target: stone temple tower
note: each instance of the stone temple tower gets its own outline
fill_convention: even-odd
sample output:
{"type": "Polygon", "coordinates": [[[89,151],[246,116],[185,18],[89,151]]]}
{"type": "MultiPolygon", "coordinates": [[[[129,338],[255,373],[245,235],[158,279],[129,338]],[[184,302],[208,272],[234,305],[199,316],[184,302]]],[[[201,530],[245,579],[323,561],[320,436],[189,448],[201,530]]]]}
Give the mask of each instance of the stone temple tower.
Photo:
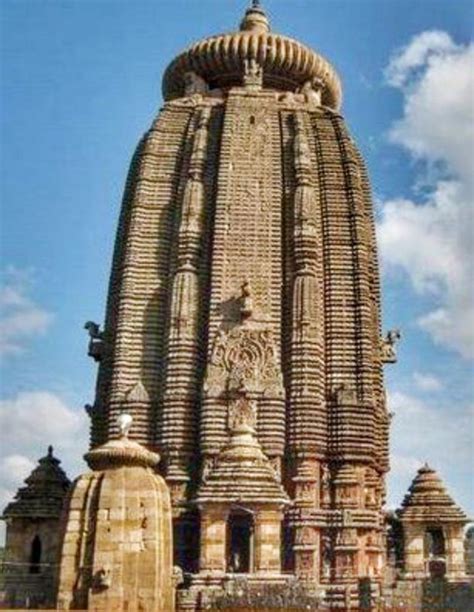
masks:
{"type": "Polygon", "coordinates": [[[96,400],[90,407],[92,452],[120,437],[116,417],[125,412],[134,417],[128,439],[162,455],[161,471],[171,492],[174,532],[174,562],[187,573],[179,605],[190,608],[235,576],[245,576],[246,584],[280,585],[294,574],[298,583],[346,605],[355,600],[361,579],[368,581],[370,592],[378,591],[385,563],[384,476],[388,469],[388,427],[382,372],[384,362],[393,361],[395,333],[382,340],[379,319],[380,295],[372,204],[364,162],[340,114],[341,86],[337,72],[325,58],[299,42],[272,32],[265,11],[255,1],[237,31],[200,40],[170,62],[163,79],[164,106],[135,151],[126,185],[115,248],[104,329],[89,321],[90,353],[99,363],[96,400]]]}

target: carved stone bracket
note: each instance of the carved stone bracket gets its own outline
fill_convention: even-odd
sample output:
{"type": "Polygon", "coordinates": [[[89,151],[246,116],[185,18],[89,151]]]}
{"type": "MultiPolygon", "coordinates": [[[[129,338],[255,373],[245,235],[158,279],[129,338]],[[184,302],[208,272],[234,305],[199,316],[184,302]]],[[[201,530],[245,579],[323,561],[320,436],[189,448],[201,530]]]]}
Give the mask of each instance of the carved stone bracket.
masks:
{"type": "Polygon", "coordinates": [[[396,344],[400,341],[401,337],[401,332],[397,329],[388,331],[385,338],[381,339],[380,346],[382,361],[384,363],[396,363],[397,361],[396,344]]]}
{"type": "Polygon", "coordinates": [[[103,355],[104,341],[104,332],[100,330],[100,325],[92,321],[87,321],[84,326],[84,327],[88,332],[90,339],[88,347],[88,355],[90,356],[97,362],[101,361],[103,355]]]}

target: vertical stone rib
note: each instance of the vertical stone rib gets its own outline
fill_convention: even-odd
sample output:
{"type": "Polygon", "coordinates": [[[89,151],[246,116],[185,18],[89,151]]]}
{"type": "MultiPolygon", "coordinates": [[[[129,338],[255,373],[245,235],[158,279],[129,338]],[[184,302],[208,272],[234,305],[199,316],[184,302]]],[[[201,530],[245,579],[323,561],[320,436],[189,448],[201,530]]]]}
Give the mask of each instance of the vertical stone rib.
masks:
{"type": "Polygon", "coordinates": [[[186,484],[189,480],[192,457],[196,444],[198,396],[202,356],[200,345],[203,300],[200,273],[200,269],[205,232],[205,222],[209,220],[205,210],[206,205],[205,174],[208,148],[211,107],[207,105],[196,113],[192,149],[189,161],[181,208],[181,217],[177,239],[177,258],[172,290],[167,356],[167,366],[161,423],[160,441],[166,455],[167,469],[167,479],[175,493],[174,498],[184,496],[186,484]]]}
{"type": "Polygon", "coordinates": [[[380,278],[376,243],[375,226],[370,184],[364,160],[357,149],[353,146],[354,153],[358,159],[361,176],[361,182],[364,198],[367,234],[367,239],[369,246],[369,283],[371,296],[372,342],[372,371],[374,400],[377,408],[378,424],[378,444],[377,469],[383,472],[389,471],[389,434],[390,418],[387,412],[384,386],[383,367],[380,348],[381,334],[381,310],[380,287],[380,278]]]}
{"type": "Polygon", "coordinates": [[[327,392],[331,405],[331,455],[333,459],[373,460],[375,448],[375,418],[371,378],[370,297],[368,283],[368,255],[362,220],[363,206],[357,166],[346,150],[345,143],[346,136],[338,119],[331,115],[316,117],[312,125],[315,129],[319,160],[321,189],[324,194],[324,242],[327,392]]]}
{"type": "Polygon", "coordinates": [[[138,154],[130,199],[124,201],[121,225],[118,234],[109,298],[105,334],[106,347],[104,393],[102,401],[105,406],[108,438],[118,437],[116,417],[124,409],[135,417],[131,436],[141,443],[152,446],[154,442],[154,431],[163,365],[163,344],[166,325],[166,305],[169,288],[170,249],[176,214],[176,198],[180,175],[182,154],[190,110],[164,108],[145,138],[138,154]]]}
{"type": "Polygon", "coordinates": [[[294,133],[293,146],[295,173],[295,184],[293,210],[293,263],[291,361],[291,384],[288,420],[288,446],[292,452],[320,458],[325,457],[327,436],[325,405],[324,363],[324,335],[321,210],[319,186],[313,175],[314,159],[309,145],[306,113],[299,112],[294,117],[294,133]]]}
{"type": "Polygon", "coordinates": [[[94,406],[90,407],[91,426],[90,439],[91,449],[107,441],[107,408],[106,401],[109,394],[112,380],[113,360],[115,345],[115,335],[112,331],[116,328],[119,305],[121,272],[126,251],[125,247],[134,196],[139,175],[139,166],[147,136],[145,135],[137,146],[131,161],[125,185],[120,212],[114,247],[113,261],[109,284],[106,308],[106,315],[104,328],[105,341],[103,355],[98,370],[96,385],[94,406]]]}

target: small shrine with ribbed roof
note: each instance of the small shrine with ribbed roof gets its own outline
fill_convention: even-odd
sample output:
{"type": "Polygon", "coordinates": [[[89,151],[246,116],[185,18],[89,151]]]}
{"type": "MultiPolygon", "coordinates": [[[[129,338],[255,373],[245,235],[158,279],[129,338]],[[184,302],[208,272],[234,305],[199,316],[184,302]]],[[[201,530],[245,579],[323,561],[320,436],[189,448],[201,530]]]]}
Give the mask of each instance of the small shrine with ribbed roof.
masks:
{"type": "Polygon", "coordinates": [[[446,490],[445,486],[436,471],[425,464],[418,472],[413,481],[398,513],[403,530],[404,560],[405,576],[412,578],[428,578],[432,570],[439,566],[439,571],[451,579],[465,578],[464,527],[470,522],[468,517],[455,503],[446,490]]]}
{"type": "Polygon", "coordinates": [[[71,483],[60,466],[60,461],[53,455],[53,447],[49,446],[47,454],[39,460],[37,465],[25,481],[26,486],[19,489],[14,500],[5,507],[2,518],[6,523],[6,527],[4,587],[6,596],[3,602],[7,607],[47,607],[54,599],[54,586],[53,582],[60,551],[59,523],[66,495],[71,483]]]}

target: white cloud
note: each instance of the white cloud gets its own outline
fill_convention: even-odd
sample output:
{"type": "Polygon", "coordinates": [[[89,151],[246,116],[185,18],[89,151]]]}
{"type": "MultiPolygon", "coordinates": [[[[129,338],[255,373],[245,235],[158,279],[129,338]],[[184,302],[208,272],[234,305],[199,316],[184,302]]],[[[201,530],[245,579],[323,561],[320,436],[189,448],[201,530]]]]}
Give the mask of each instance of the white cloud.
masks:
{"type": "Polygon", "coordinates": [[[378,229],[379,244],[386,269],[401,268],[408,275],[417,293],[431,296],[433,307],[418,320],[419,325],[430,334],[435,342],[455,350],[467,358],[474,356],[474,280],[471,267],[474,256],[473,178],[474,148],[474,46],[457,45],[444,32],[426,32],[417,36],[403,49],[393,56],[386,71],[388,82],[401,90],[403,97],[403,117],[393,124],[388,137],[392,142],[402,146],[417,160],[423,163],[425,176],[420,175],[428,189],[427,194],[417,201],[405,198],[396,198],[382,203],[382,214],[378,229]]]}
{"type": "Polygon", "coordinates": [[[443,385],[439,379],[433,375],[428,373],[414,372],[413,377],[414,381],[416,385],[420,390],[429,392],[432,391],[438,391],[442,389],[443,385]]]}
{"type": "Polygon", "coordinates": [[[23,352],[26,341],[37,335],[44,334],[49,327],[53,319],[53,315],[39,306],[28,296],[31,290],[31,274],[13,268],[9,268],[5,271],[3,283],[0,287],[0,355],[9,355],[23,352]]]}
{"type": "Polygon", "coordinates": [[[19,454],[12,454],[5,457],[0,460],[0,477],[4,481],[15,484],[25,479],[31,472],[35,466],[35,465],[29,458],[19,454]]]}
{"type": "Polygon", "coordinates": [[[429,61],[431,57],[446,53],[452,53],[457,47],[446,32],[440,31],[426,31],[414,37],[408,46],[406,46],[394,53],[385,72],[386,79],[393,87],[400,87],[404,85],[416,69],[422,67],[429,61]]]}
{"type": "Polygon", "coordinates": [[[388,395],[388,407],[395,414],[391,426],[392,468],[390,474],[390,505],[394,506],[400,503],[418,469],[426,461],[445,479],[445,483],[455,499],[459,501],[469,497],[473,444],[472,433],[474,425],[474,406],[448,406],[441,403],[431,404],[414,397],[398,391],[388,395]],[[467,477],[468,481],[463,481],[463,488],[457,489],[452,485],[467,477]]]}
{"type": "Polygon", "coordinates": [[[10,439],[15,439],[15,444],[22,443],[34,444],[44,442],[54,444],[59,443],[63,446],[73,443],[75,433],[79,431],[86,417],[71,409],[56,394],[46,391],[33,391],[31,392],[21,392],[12,399],[0,400],[0,429],[7,444],[10,439]]]}
{"type": "Polygon", "coordinates": [[[388,397],[390,410],[395,413],[392,438],[395,452],[402,456],[412,455],[413,451],[416,447],[416,456],[429,461],[436,459],[450,465],[462,462],[470,463],[473,443],[472,432],[474,413],[474,407],[450,407],[437,404],[431,405],[421,399],[399,392],[394,392],[388,397]]]}

